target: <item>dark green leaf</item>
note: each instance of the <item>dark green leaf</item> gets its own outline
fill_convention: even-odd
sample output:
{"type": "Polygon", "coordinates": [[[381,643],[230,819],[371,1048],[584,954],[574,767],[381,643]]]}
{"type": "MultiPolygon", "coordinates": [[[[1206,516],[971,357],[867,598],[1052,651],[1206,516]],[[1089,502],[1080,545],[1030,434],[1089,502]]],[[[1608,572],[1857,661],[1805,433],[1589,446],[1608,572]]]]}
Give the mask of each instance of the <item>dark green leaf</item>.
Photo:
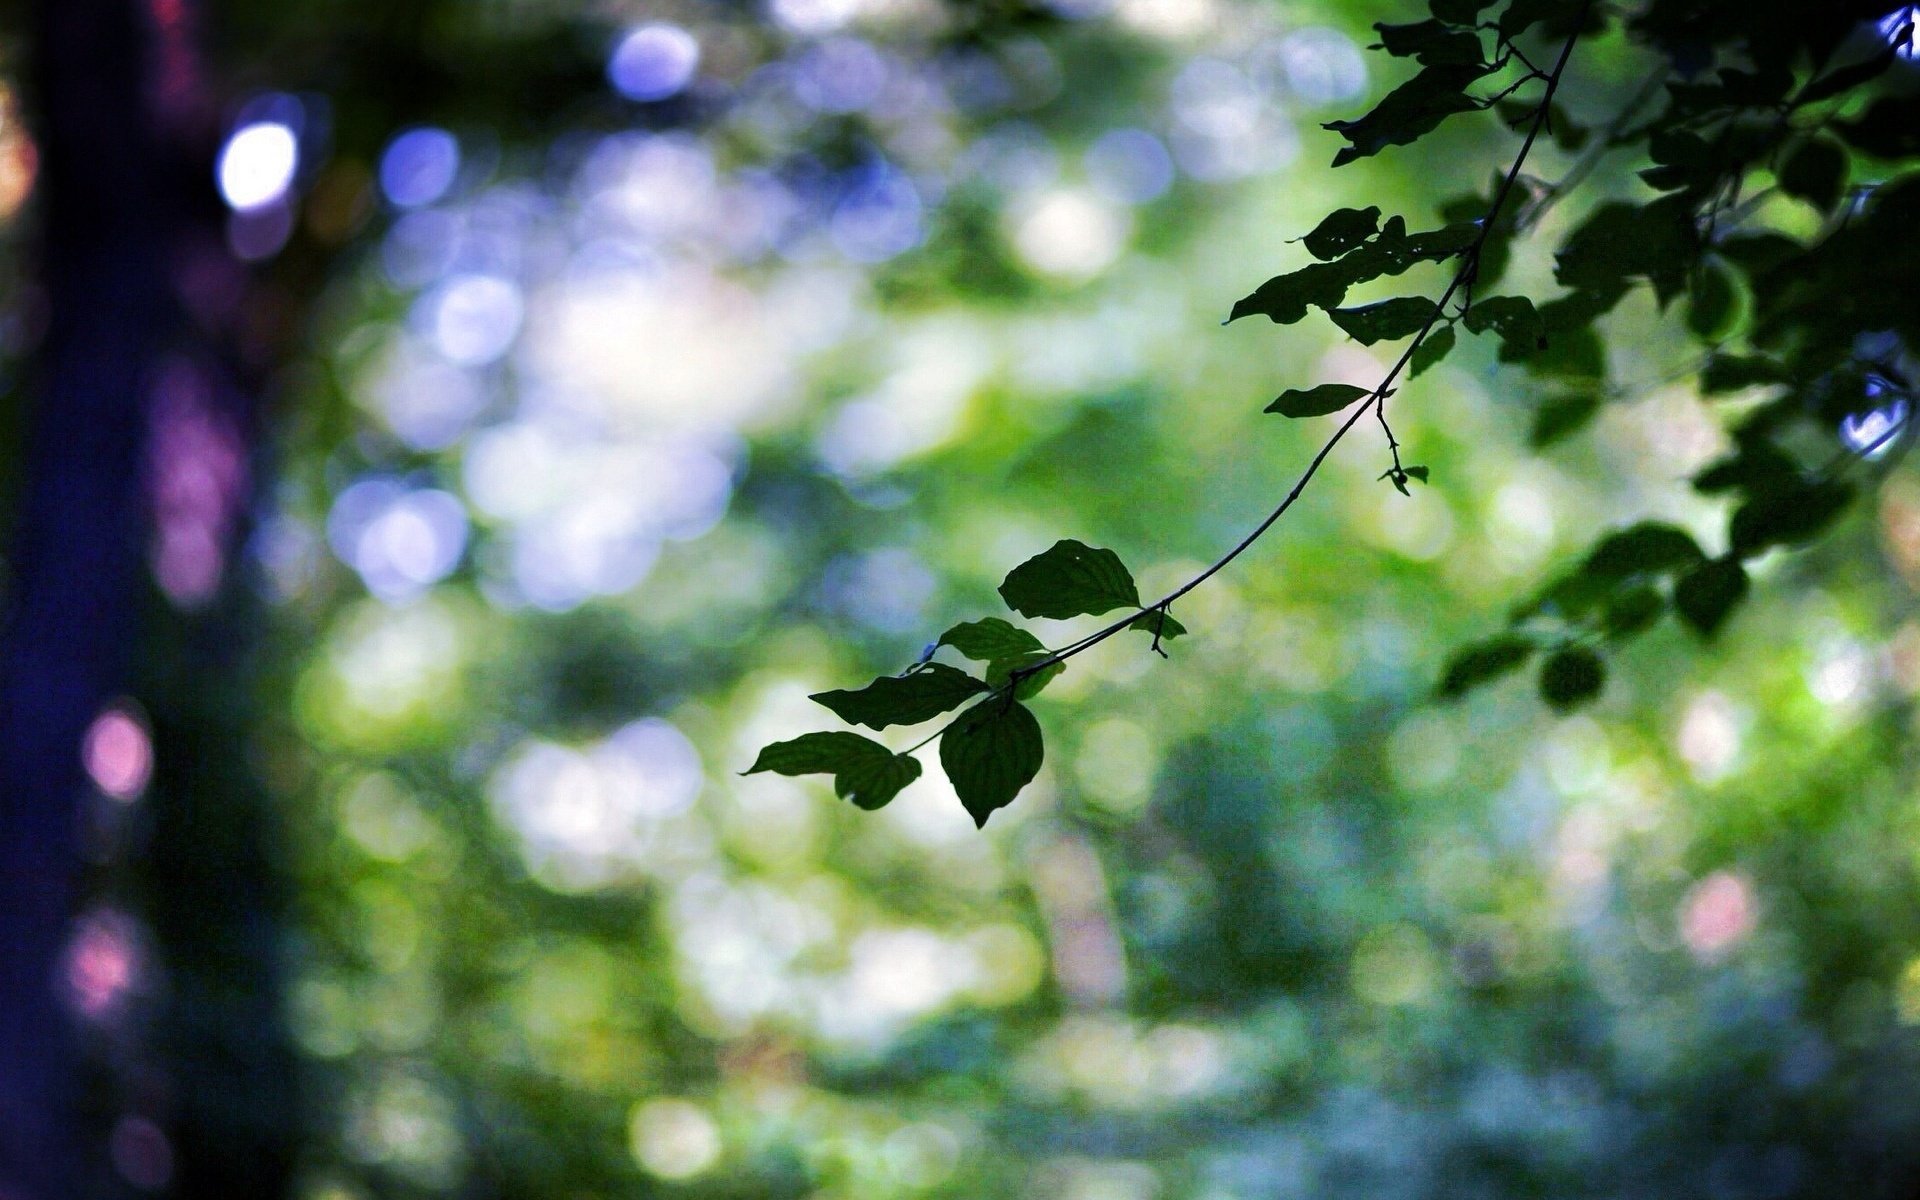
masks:
{"type": "Polygon", "coordinates": [[[1450,325],[1435,331],[1421,341],[1412,354],[1410,361],[1410,377],[1416,378],[1444,359],[1457,343],[1454,328],[1450,325]]]}
{"type": "Polygon", "coordinates": [[[1462,648],[1453,655],[1444,671],[1438,689],[1439,696],[1450,698],[1461,696],[1469,690],[1513,671],[1526,663],[1538,649],[1534,640],[1522,634],[1504,634],[1462,648]]]}
{"type": "Polygon", "coordinates": [[[1566,712],[1590,702],[1598,696],[1604,684],[1605,670],[1603,662],[1593,650],[1579,646],[1568,646],[1556,651],[1543,663],[1539,679],[1541,697],[1557,711],[1566,712]]]}
{"type": "Polygon", "coordinates": [[[1334,157],[1335,168],[1360,158],[1376,154],[1389,145],[1407,145],[1437,127],[1449,116],[1478,110],[1479,105],[1464,89],[1485,75],[1488,69],[1484,64],[1446,64],[1429,66],[1388,94],[1371,112],[1358,119],[1326,123],[1325,128],[1340,134],[1350,143],[1334,157]]]}
{"type": "Polygon", "coordinates": [[[1845,189],[1849,166],[1846,150],[1838,143],[1828,138],[1816,137],[1808,140],[1787,157],[1778,174],[1778,181],[1782,191],[1811,203],[1823,212],[1833,211],[1845,189]]]}
{"type": "Polygon", "coordinates": [[[1743,557],[1750,557],[1774,544],[1790,546],[1806,542],[1819,534],[1843,511],[1852,497],[1852,487],[1840,481],[1826,481],[1818,483],[1806,483],[1755,494],[1733,514],[1728,528],[1733,552],[1743,557]]]}
{"type": "Polygon", "coordinates": [[[1841,94],[1872,80],[1885,72],[1898,57],[1900,49],[1911,36],[1910,22],[1888,38],[1888,44],[1872,57],[1841,67],[1810,82],[1793,100],[1796,107],[1821,101],[1841,94]]]}
{"type": "Polygon", "coordinates": [[[1283,393],[1263,411],[1277,413],[1292,418],[1301,418],[1322,416],[1344,409],[1356,401],[1373,393],[1368,389],[1353,385],[1333,383],[1320,385],[1308,390],[1289,390],[1283,393]]]}
{"type": "Polygon", "coordinates": [[[1701,373],[1701,390],[1707,394],[1717,394],[1741,390],[1748,387],[1786,383],[1792,377],[1785,366],[1771,359],[1760,356],[1744,356],[1717,354],[1710,358],[1701,373]]]}
{"type": "Polygon", "coordinates": [[[1427,483],[1429,479],[1429,468],[1419,465],[1404,467],[1404,474],[1408,477],[1423,483],[1427,483]]]}
{"type": "Polygon", "coordinates": [[[1733,317],[1737,300],[1737,293],[1732,274],[1723,266],[1710,260],[1703,264],[1690,292],[1687,316],[1687,327],[1704,340],[1713,340],[1725,332],[1733,317]]]}
{"type": "Polygon", "coordinates": [[[1189,632],[1184,625],[1164,610],[1156,609],[1141,614],[1129,625],[1129,629],[1144,631],[1163,641],[1169,641],[1185,635],[1189,632]]]}
{"type": "Polygon", "coordinates": [[[823,773],[834,774],[836,795],[870,811],[882,807],[922,773],[919,762],[908,756],[896,754],[873,740],[848,732],[813,733],[765,747],[746,774],[768,771],[790,776],[823,773]]]}
{"type": "Polygon", "coordinates": [[[964,806],[979,827],[983,827],[991,814],[1011,802],[1038,772],[1043,760],[1043,739],[1037,720],[1022,704],[994,698],[968,709],[941,738],[940,761],[964,806]]]}
{"type": "Polygon", "coordinates": [[[1782,491],[1798,486],[1801,476],[1797,463],[1777,448],[1764,441],[1754,440],[1742,444],[1735,453],[1711,464],[1694,477],[1693,487],[1707,495],[1736,490],[1754,492],[1782,491]]]}
{"type": "Polygon", "coordinates": [[[1344,208],[1335,211],[1322,220],[1303,240],[1307,250],[1317,258],[1324,260],[1335,259],[1374,235],[1378,228],[1379,207],[1370,206],[1364,209],[1344,208]]]}
{"type": "Polygon", "coordinates": [[[1544,325],[1530,300],[1522,296],[1494,296],[1474,301],[1461,320],[1470,332],[1477,334],[1492,330],[1508,345],[1513,347],[1522,355],[1544,348],[1544,325]]]}
{"type": "Polygon", "coordinates": [[[1025,616],[1059,618],[1101,614],[1125,606],[1139,607],[1136,584],[1118,556],[1109,549],[1094,548],[1068,538],[1012,570],[998,590],[1008,606],[1025,616]]]}
{"type": "Polygon", "coordinates": [[[1619,580],[1637,575],[1661,573],[1703,561],[1705,556],[1691,535],[1678,527],[1658,522],[1644,522],[1608,535],[1591,552],[1583,567],[1584,571],[1600,579],[1619,580]]]}
{"type": "Polygon", "coordinates": [[[978,621],[956,625],[942,635],[939,644],[951,646],[964,656],[977,661],[990,661],[1015,657],[1044,649],[1043,644],[1031,633],[999,618],[987,618],[978,621]]]}
{"type": "Polygon", "coordinates": [[[970,697],[986,690],[986,685],[969,674],[941,663],[930,663],[904,676],[883,676],[862,689],[828,691],[809,697],[849,722],[880,730],[892,725],[910,725],[929,720],[958,706],[970,697]]]}
{"type": "Polygon", "coordinates": [[[1556,280],[1566,286],[1605,293],[1616,289],[1627,280],[1642,277],[1649,279],[1663,302],[1682,289],[1699,247],[1690,204],[1681,196],[1673,196],[1643,206],[1617,201],[1599,206],[1567,240],[1556,258],[1556,280]]]}
{"type": "Polygon", "coordinates": [[[1534,420],[1529,433],[1529,444],[1536,448],[1543,448],[1577,431],[1590,422],[1601,406],[1598,392],[1589,390],[1552,395],[1543,400],[1534,415],[1534,420]]]}
{"type": "Polygon", "coordinates": [[[1431,300],[1418,297],[1402,297],[1351,308],[1332,309],[1327,315],[1344,331],[1363,345],[1370,345],[1383,340],[1395,340],[1416,334],[1434,318],[1436,308],[1431,300]]]}
{"type": "Polygon", "coordinates": [[[1479,65],[1484,58],[1482,45],[1478,34],[1435,19],[1409,24],[1376,23],[1374,27],[1380,36],[1379,47],[1396,57],[1412,57],[1424,65],[1479,65]]]}
{"type": "Polygon", "coordinates": [[[1740,562],[1733,557],[1704,562],[1680,577],[1675,584],[1673,597],[1676,610],[1685,622],[1704,637],[1714,634],[1748,590],[1748,577],[1740,562]]]}
{"type": "MultiPolygon", "coordinates": [[[[986,672],[987,684],[996,689],[1007,682],[1016,670],[1031,667],[1048,659],[1050,655],[1045,650],[1013,656],[990,663],[986,672]]],[[[1053,680],[1065,671],[1065,663],[1056,661],[1039,670],[1023,675],[1014,689],[1016,699],[1027,700],[1037,695],[1053,680]]]]}
{"type": "Polygon", "coordinates": [[[1602,619],[1602,627],[1612,637],[1624,637],[1641,632],[1653,624],[1664,609],[1665,599],[1657,588],[1650,585],[1643,585],[1619,591],[1609,600],[1602,619]]]}
{"type": "Polygon", "coordinates": [[[1477,22],[1479,13],[1490,5],[1494,0],[1431,0],[1430,10],[1436,18],[1457,25],[1471,25],[1477,22]]]}

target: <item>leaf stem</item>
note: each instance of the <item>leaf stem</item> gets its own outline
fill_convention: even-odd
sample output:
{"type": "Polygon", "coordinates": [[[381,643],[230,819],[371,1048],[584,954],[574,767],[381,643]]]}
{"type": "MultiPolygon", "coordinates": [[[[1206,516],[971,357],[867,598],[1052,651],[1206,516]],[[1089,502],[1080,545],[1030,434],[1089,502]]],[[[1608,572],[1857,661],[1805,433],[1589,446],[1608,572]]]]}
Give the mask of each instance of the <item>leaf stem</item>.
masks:
{"type": "Polygon", "coordinates": [[[1545,81],[1545,87],[1524,140],[1494,196],[1474,242],[1462,254],[1460,266],[1424,324],[1370,395],[1349,414],[1309,463],[1290,491],[1259,524],[1212,564],[1156,602],[1129,611],[1125,616],[1032,664],[1012,672],[1006,687],[1016,686],[1021,679],[1059,664],[1128,628],[1141,615],[1156,610],[1163,610],[1226,568],[1262,538],[1292,507],[1334,449],[1369,412],[1375,410],[1384,424],[1384,405],[1393,385],[1442,316],[1455,294],[1471,285],[1483,249],[1545,124],[1552,100],[1586,22],[1593,0],[1583,0],[1569,35],[1545,81]]]}

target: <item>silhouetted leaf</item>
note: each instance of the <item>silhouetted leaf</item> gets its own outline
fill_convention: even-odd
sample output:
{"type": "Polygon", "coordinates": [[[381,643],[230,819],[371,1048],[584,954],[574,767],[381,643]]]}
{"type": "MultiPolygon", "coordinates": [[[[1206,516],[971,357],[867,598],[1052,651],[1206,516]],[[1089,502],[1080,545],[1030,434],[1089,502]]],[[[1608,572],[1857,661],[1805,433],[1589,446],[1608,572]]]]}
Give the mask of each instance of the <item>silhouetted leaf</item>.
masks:
{"type": "Polygon", "coordinates": [[[1801,473],[1797,463],[1774,446],[1763,441],[1753,440],[1742,444],[1735,453],[1710,464],[1693,478],[1693,487],[1706,495],[1733,490],[1754,491],[1776,491],[1798,487],[1801,473]]]}
{"type": "Polygon", "coordinates": [[[1600,396],[1596,391],[1584,390],[1553,395],[1544,399],[1536,410],[1529,434],[1529,444],[1536,448],[1543,448],[1577,431],[1590,422],[1600,407],[1600,396]]]}
{"type": "Polygon", "coordinates": [[[1437,19],[1458,25],[1471,25],[1477,22],[1479,13],[1490,5],[1494,0],[1432,0],[1430,10],[1437,19]]]}
{"type": "MultiPolygon", "coordinates": [[[[1012,656],[992,662],[985,671],[987,684],[996,689],[1008,681],[1015,671],[1037,665],[1051,657],[1045,650],[1012,656]]],[[[1023,675],[1014,689],[1015,697],[1022,700],[1033,698],[1065,670],[1065,663],[1056,661],[1039,670],[1023,675]]]]}
{"type": "Polygon", "coordinates": [[[1673,597],[1676,610],[1685,622],[1704,637],[1714,634],[1748,590],[1748,577],[1741,563],[1735,558],[1730,557],[1702,563],[1680,577],[1675,584],[1673,597]]]}
{"type": "Polygon", "coordinates": [[[982,620],[956,625],[942,635],[939,644],[951,646],[964,656],[977,661],[990,661],[1010,658],[1044,649],[1043,643],[1031,633],[999,618],[987,618],[982,620]]]}
{"type": "Polygon", "coordinates": [[[1396,57],[1412,57],[1424,65],[1479,65],[1485,57],[1478,34],[1436,19],[1409,24],[1376,23],[1374,27],[1380,36],[1379,47],[1396,57]]]}
{"type": "Polygon", "coordinates": [[[1913,36],[1910,19],[1900,29],[1887,37],[1887,42],[1879,52],[1869,58],[1840,67],[1810,82],[1794,99],[1795,106],[1810,104],[1834,97],[1870,81],[1882,74],[1898,59],[1900,48],[1913,36]]]}
{"type": "Polygon", "coordinates": [[[1717,354],[1710,358],[1701,373],[1701,388],[1704,393],[1715,394],[1741,390],[1748,387],[1783,383],[1790,380],[1791,375],[1784,365],[1763,356],[1744,356],[1717,354]]]}
{"type": "Polygon", "coordinates": [[[1514,347],[1523,355],[1542,348],[1545,327],[1531,300],[1522,296],[1494,296],[1474,301],[1461,320],[1470,332],[1477,334],[1492,330],[1507,344],[1514,347]]]}
{"type": "Polygon", "coordinates": [[[1651,281],[1663,302],[1681,290],[1697,251],[1698,237],[1693,222],[1692,209],[1683,196],[1673,196],[1642,205],[1616,201],[1599,206],[1569,237],[1556,257],[1555,278],[1565,286],[1605,293],[1618,288],[1625,281],[1643,276],[1651,281]]]}
{"type": "Polygon", "coordinates": [[[884,806],[921,773],[920,763],[908,756],[895,754],[883,745],[848,731],[815,733],[765,747],[745,774],[768,771],[790,776],[822,773],[833,774],[836,794],[864,809],[873,810],[884,806]]]}
{"type": "Polygon", "coordinates": [[[1549,705],[1560,712],[1567,712],[1590,702],[1598,696],[1604,684],[1605,668],[1601,659],[1593,650],[1580,646],[1566,646],[1553,653],[1542,665],[1539,681],[1540,694],[1549,705]]]}
{"type": "Polygon", "coordinates": [[[1369,389],[1353,385],[1332,383],[1305,390],[1289,390],[1283,393],[1263,411],[1293,418],[1301,418],[1323,416],[1340,410],[1373,393],[1369,389]]]}
{"type": "Polygon", "coordinates": [[[984,683],[960,670],[940,663],[929,663],[904,676],[881,676],[863,689],[822,692],[809,697],[848,722],[880,730],[890,726],[918,724],[953,709],[968,698],[986,690],[984,683]]]}
{"type": "Polygon", "coordinates": [[[978,826],[983,827],[992,813],[1010,803],[1035,776],[1043,762],[1043,742],[1040,728],[1032,713],[1021,704],[995,698],[984,702],[965,712],[941,737],[940,760],[960,799],[978,826]]]}
{"type": "Polygon", "coordinates": [[[1729,526],[1730,543],[1734,552],[1743,557],[1749,557],[1772,545],[1796,545],[1809,540],[1826,528],[1845,508],[1852,496],[1852,487],[1840,481],[1824,481],[1767,491],[1755,495],[1734,513],[1729,526]]]}
{"type": "Polygon", "coordinates": [[[1635,575],[1661,573],[1703,561],[1705,556],[1689,533],[1675,526],[1657,522],[1644,522],[1611,534],[1598,543],[1585,562],[1582,570],[1596,577],[1611,580],[1621,580],[1635,575]]]}
{"type": "Polygon", "coordinates": [[[1737,300],[1737,292],[1733,278],[1726,268],[1710,260],[1702,266],[1689,296],[1686,322],[1689,329],[1703,339],[1710,340],[1723,333],[1731,322],[1737,300]]]}
{"type": "Polygon", "coordinates": [[[1378,230],[1379,207],[1370,206],[1364,209],[1346,208],[1339,209],[1330,214],[1302,239],[1309,252],[1319,259],[1333,260],[1363,242],[1378,230]]]}
{"type": "Polygon", "coordinates": [[[1449,660],[1437,690],[1440,696],[1450,698],[1461,696],[1470,689],[1509,673],[1524,665],[1538,649],[1536,641],[1526,635],[1509,633],[1501,635],[1461,648],[1449,660]]]}
{"type": "Polygon", "coordinates": [[[1101,614],[1123,606],[1139,607],[1137,586],[1117,555],[1109,549],[1094,548],[1068,538],[1012,570],[998,590],[1008,606],[1025,616],[1059,618],[1101,614]]]}
{"type": "Polygon", "coordinates": [[[1845,189],[1849,165],[1845,149],[1835,141],[1821,136],[1806,141],[1788,156],[1778,172],[1778,183],[1782,190],[1812,204],[1823,212],[1833,211],[1845,189]]]}
{"type": "Polygon", "coordinates": [[[1639,633],[1653,624],[1664,610],[1665,600],[1660,591],[1652,585],[1641,585],[1624,589],[1613,596],[1608,602],[1602,618],[1602,628],[1612,637],[1624,637],[1639,633]]]}
{"type": "Polygon", "coordinates": [[[1363,345],[1409,337],[1418,332],[1435,316],[1435,306],[1433,301],[1418,297],[1402,297],[1356,307],[1330,310],[1328,315],[1337,326],[1363,345]]]}
{"type": "Polygon", "coordinates": [[[1412,354],[1409,365],[1410,377],[1417,378],[1446,357],[1457,343],[1454,328],[1450,325],[1433,332],[1421,341],[1412,354]]]}
{"type": "Polygon", "coordinates": [[[1483,64],[1445,64],[1424,67],[1421,72],[1389,93],[1371,112],[1358,119],[1329,122],[1323,127],[1342,135],[1350,144],[1337,154],[1332,164],[1337,167],[1360,158],[1374,155],[1388,146],[1409,144],[1438,126],[1449,116],[1478,110],[1478,104],[1464,89],[1485,75],[1489,69],[1483,64]]]}
{"type": "Polygon", "coordinates": [[[1143,613],[1130,624],[1129,628],[1146,632],[1163,641],[1169,641],[1188,634],[1186,627],[1164,610],[1155,609],[1143,613]]]}

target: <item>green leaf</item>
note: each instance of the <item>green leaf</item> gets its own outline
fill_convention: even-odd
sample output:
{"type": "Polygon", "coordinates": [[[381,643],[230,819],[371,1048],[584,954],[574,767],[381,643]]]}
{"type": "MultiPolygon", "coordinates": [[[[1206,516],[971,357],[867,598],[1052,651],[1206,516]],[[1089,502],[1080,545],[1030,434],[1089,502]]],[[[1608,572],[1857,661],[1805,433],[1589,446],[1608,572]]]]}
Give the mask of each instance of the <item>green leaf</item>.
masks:
{"type": "Polygon", "coordinates": [[[1675,583],[1673,599],[1678,614],[1690,627],[1703,636],[1713,635],[1747,593],[1749,585],[1746,572],[1737,558],[1729,557],[1700,564],[1679,578],[1675,583]]]}
{"type": "Polygon", "coordinates": [[[1359,119],[1329,122],[1324,127],[1343,136],[1350,144],[1338,152],[1332,164],[1336,167],[1378,153],[1389,145],[1407,145],[1440,125],[1446,118],[1460,113],[1478,111],[1479,103],[1464,90],[1489,72],[1486,64],[1442,64],[1426,66],[1421,72],[1389,93],[1372,111],[1359,119]]]}
{"type": "Polygon", "coordinates": [[[999,618],[987,618],[982,620],[956,625],[941,636],[938,644],[951,646],[966,658],[989,662],[1044,650],[1042,642],[1031,633],[999,618]]]}
{"type": "Polygon", "coordinates": [[[1629,636],[1644,631],[1658,619],[1665,607],[1665,599],[1657,588],[1651,585],[1642,585],[1621,590],[1611,598],[1602,617],[1602,627],[1608,635],[1616,638],[1629,636]]]}
{"type": "Polygon", "coordinates": [[[1601,659],[1593,650],[1580,646],[1567,646],[1555,652],[1543,663],[1539,679],[1540,694],[1549,705],[1560,712],[1567,712],[1595,700],[1604,686],[1605,668],[1601,659]]]}
{"type": "Polygon", "coordinates": [[[1725,332],[1734,315],[1738,295],[1732,273],[1722,265],[1709,261],[1704,263],[1690,293],[1687,316],[1687,328],[1704,340],[1712,341],[1725,332]]]}
{"type": "Polygon", "coordinates": [[[1416,346],[1410,360],[1410,378],[1416,378],[1444,359],[1456,345],[1456,335],[1453,326],[1449,325],[1431,333],[1416,346]]]}
{"type": "Polygon", "coordinates": [[[1692,208],[1684,196],[1672,196],[1644,205],[1616,201],[1601,205],[1569,236],[1556,258],[1555,279],[1565,286],[1602,292],[1613,291],[1630,279],[1641,277],[1651,280],[1662,303],[1682,289],[1698,248],[1698,236],[1693,221],[1692,208]]]}
{"type": "Polygon", "coordinates": [[[1043,741],[1039,724],[1030,711],[1019,703],[991,699],[968,710],[941,736],[940,761],[964,806],[979,827],[983,827],[992,813],[1009,804],[1036,775],[1043,761],[1043,741]]]}
{"type": "Polygon", "coordinates": [[[1638,575],[1660,573],[1704,561],[1705,556],[1691,535],[1676,526],[1657,522],[1644,522],[1606,536],[1590,553],[1582,569],[1587,573],[1601,579],[1619,580],[1638,575]]]}
{"type": "Polygon", "coordinates": [[[1759,493],[1793,488],[1799,484],[1802,475],[1797,463],[1773,445],[1761,440],[1751,440],[1740,445],[1734,454],[1710,464],[1692,479],[1694,488],[1705,495],[1737,490],[1759,493]]]}
{"type": "Polygon", "coordinates": [[[1782,190],[1813,205],[1823,212],[1832,213],[1845,190],[1849,168],[1847,152],[1839,143],[1829,138],[1817,137],[1806,141],[1787,157],[1778,174],[1778,183],[1782,190]]]}
{"type": "Polygon", "coordinates": [[[1701,373],[1701,390],[1707,394],[1718,394],[1742,390],[1749,387],[1787,383],[1792,376],[1784,365],[1766,357],[1717,354],[1708,360],[1701,373]]]}
{"type": "Polygon", "coordinates": [[[1553,395],[1544,399],[1536,410],[1529,434],[1529,444],[1536,448],[1544,448],[1579,430],[1589,423],[1600,407],[1600,396],[1597,391],[1584,390],[1553,395]]]}
{"type": "Polygon", "coordinates": [[[1494,296],[1474,301],[1461,320],[1470,332],[1477,334],[1491,330],[1523,356],[1545,347],[1545,330],[1541,317],[1530,300],[1522,296],[1494,296]]]}
{"type": "Polygon", "coordinates": [[[1494,0],[1432,0],[1430,10],[1436,18],[1457,25],[1472,25],[1477,22],[1479,13],[1490,5],[1494,0]]]}
{"type": "MultiPolygon", "coordinates": [[[[997,689],[1011,678],[1014,671],[1035,665],[1051,657],[1045,650],[994,661],[987,667],[986,678],[990,686],[997,689]]],[[[1064,662],[1052,662],[1045,668],[1023,676],[1014,689],[1015,699],[1026,700],[1036,696],[1055,678],[1065,671],[1064,662]]]]}
{"type": "Polygon", "coordinates": [[[1308,251],[1318,259],[1329,260],[1335,259],[1374,235],[1378,228],[1380,209],[1375,205],[1364,209],[1340,208],[1329,215],[1302,239],[1308,251]]]}
{"type": "Polygon", "coordinates": [[[881,676],[863,689],[822,692],[809,697],[848,722],[880,730],[892,725],[909,725],[927,721],[958,706],[972,696],[988,689],[981,681],[953,667],[929,662],[906,676],[881,676]]]}
{"type": "Polygon", "coordinates": [[[1374,27],[1380,36],[1379,47],[1396,57],[1412,57],[1424,65],[1480,65],[1484,59],[1483,48],[1478,34],[1435,19],[1407,24],[1376,23],[1374,27]]]}
{"type": "Polygon", "coordinates": [[[1526,663],[1538,649],[1536,642],[1527,635],[1508,633],[1461,648],[1449,660],[1437,690],[1439,695],[1446,698],[1457,698],[1473,688],[1510,673],[1526,663]]]}
{"type": "Polygon", "coordinates": [[[1139,607],[1137,587],[1116,553],[1068,539],[1015,568],[1000,586],[999,593],[1010,607],[1024,616],[1058,618],[1100,614],[1125,606],[1139,607]]]}
{"type": "Polygon", "coordinates": [[[1795,96],[1793,104],[1798,107],[1834,97],[1872,80],[1887,70],[1898,58],[1900,49],[1912,36],[1911,22],[1907,21],[1897,33],[1888,36],[1888,44],[1872,57],[1841,67],[1812,81],[1795,96]]]}
{"type": "Polygon", "coordinates": [[[1329,311],[1329,317],[1344,331],[1363,345],[1370,345],[1383,340],[1395,340],[1416,334],[1434,319],[1436,308],[1433,301],[1418,297],[1402,297],[1350,308],[1338,308],[1329,311]]]}
{"type": "Polygon", "coordinates": [[[921,765],[909,756],[895,754],[884,746],[858,734],[846,732],[815,733],[765,747],[745,774],[770,771],[789,776],[823,773],[833,774],[836,794],[863,809],[874,810],[884,806],[921,774],[921,765]]]}
{"type": "Polygon", "coordinates": [[[1798,545],[1814,538],[1843,512],[1853,495],[1852,487],[1841,481],[1832,480],[1815,483],[1802,483],[1755,494],[1733,514],[1728,528],[1732,552],[1742,557],[1750,557],[1772,545],[1798,545]]]}
{"type": "Polygon", "coordinates": [[[1371,390],[1353,385],[1332,383],[1305,390],[1289,390],[1283,393],[1263,411],[1270,413],[1277,413],[1290,418],[1302,418],[1322,416],[1342,410],[1358,400],[1371,395],[1371,390]]]}
{"type": "Polygon", "coordinates": [[[1151,635],[1158,641],[1171,641],[1188,633],[1186,627],[1165,610],[1155,609],[1142,613],[1127,626],[1131,630],[1140,630],[1151,635]]]}

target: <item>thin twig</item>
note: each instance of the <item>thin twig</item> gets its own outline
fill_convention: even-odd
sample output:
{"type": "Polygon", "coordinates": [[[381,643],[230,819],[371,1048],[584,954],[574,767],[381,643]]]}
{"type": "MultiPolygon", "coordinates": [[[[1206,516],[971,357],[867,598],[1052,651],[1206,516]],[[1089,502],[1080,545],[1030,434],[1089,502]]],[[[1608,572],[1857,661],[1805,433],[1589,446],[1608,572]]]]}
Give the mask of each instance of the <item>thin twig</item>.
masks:
{"type": "MultiPolygon", "coordinates": [[[[1168,612],[1171,605],[1225,569],[1263,537],[1288,512],[1342,439],[1372,411],[1385,427],[1384,402],[1415,353],[1440,320],[1455,295],[1471,285],[1483,249],[1544,126],[1551,102],[1591,9],[1592,0],[1583,0],[1569,35],[1551,71],[1543,76],[1546,85],[1533,119],[1520,148],[1494,196],[1473,243],[1462,253],[1460,265],[1427,319],[1376,388],[1343,421],[1310,461],[1302,474],[1280,503],[1235,545],[1205,569],[1154,603],[1132,609],[1119,619],[1031,663],[1011,671],[1007,680],[982,699],[981,704],[1014,691],[1024,680],[1064,662],[1132,626],[1143,615],[1155,611],[1168,612]]],[[[944,734],[964,713],[957,715],[903,753],[911,754],[944,734]]],[[[1397,459],[1397,444],[1389,437],[1397,459]]]]}

